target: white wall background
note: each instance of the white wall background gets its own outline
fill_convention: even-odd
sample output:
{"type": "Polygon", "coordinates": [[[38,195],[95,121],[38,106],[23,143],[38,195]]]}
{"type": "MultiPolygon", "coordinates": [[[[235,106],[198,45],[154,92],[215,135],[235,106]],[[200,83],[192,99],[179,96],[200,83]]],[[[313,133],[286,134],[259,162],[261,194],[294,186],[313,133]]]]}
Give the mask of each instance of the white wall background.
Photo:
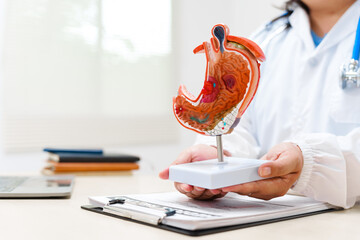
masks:
{"type": "Polygon", "coordinates": [[[44,146],[83,147],[100,147],[117,146],[127,143],[137,143],[175,141],[176,135],[171,108],[172,71],[174,66],[171,45],[172,3],[168,0],[75,0],[3,0],[6,2],[4,20],[2,65],[3,85],[4,90],[1,95],[3,99],[3,148],[8,152],[39,150],[44,146]]]}
{"type": "MultiPolygon", "coordinates": [[[[173,56],[176,64],[173,75],[173,86],[175,86],[171,95],[175,95],[179,84],[185,84],[190,92],[196,95],[200,92],[204,80],[205,68],[205,56],[201,55],[193,55],[192,50],[203,42],[209,40],[211,28],[218,23],[223,23],[229,26],[232,35],[245,36],[249,36],[257,27],[283,12],[275,7],[281,6],[284,1],[280,0],[224,0],[220,1],[216,0],[172,0],[173,18],[172,26],[173,34],[173,47],[172,45],[173,56]]],[[[152,144],[130,145],[123,144],[110,150],[137,154],[141,156],[143,172],[149,170],[156,172],[165,167],[173,161],[183,149],[191,145],[196,137],[196,133],[187,130],[177,125],[180,134],[177,142],[173,142],[152,144]]],[[[38,153],[15,155],[3,154],[0,158],[0,170],[17,171],[21,170],[28,171],[41,168],[45,157],[44,153],[38,153]]],[[[0,0],[0,6],[3,6],[5,0],[0,0]]],[[[0,19],[4,19],[1,15],[0,19]]]]}

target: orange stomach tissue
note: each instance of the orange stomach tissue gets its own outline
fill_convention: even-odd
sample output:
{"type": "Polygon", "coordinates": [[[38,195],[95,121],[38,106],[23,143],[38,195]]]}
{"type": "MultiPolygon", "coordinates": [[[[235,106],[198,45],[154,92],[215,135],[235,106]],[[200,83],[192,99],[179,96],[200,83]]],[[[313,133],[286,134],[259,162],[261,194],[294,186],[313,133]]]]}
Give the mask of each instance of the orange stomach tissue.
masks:
{"type": "Polygon", "coordinates": [[[260,65],[259,61],[264,61],[265,57],[260,47],[255,43],[248,39],[229,35],[229,29],[226,25],[218,24],[212,28],[212,37],[209,42],[205,42],[194,49],[195,54],[205,52],[207,63],[204,85],[197,99],[185,89],[187,88],[183,84],[179,88],[177,96],[173,98],[173,108],[175,116],[181,125],[198,133],[213,136],[217,136],[231,133],[239,122],[241,117],[252,100],[257,90],[260,76],[259,69],[260,65]]]}

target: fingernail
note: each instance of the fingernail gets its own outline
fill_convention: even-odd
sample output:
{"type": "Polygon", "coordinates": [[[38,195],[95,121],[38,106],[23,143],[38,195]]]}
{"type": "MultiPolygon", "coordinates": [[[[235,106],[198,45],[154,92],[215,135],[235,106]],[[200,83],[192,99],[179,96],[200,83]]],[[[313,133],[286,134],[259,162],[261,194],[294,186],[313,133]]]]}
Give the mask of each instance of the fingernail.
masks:
{"type": "Polygon", "coordinates": [[[190,189],[190,186],[186,184],[183,184],[181,187],[183,191],[188,192],[189,192],[193,189],[190,189]]]}
{"type": "Polygon", "coordinates": [[[220,193],[221,191],[217,189],[211,189],[210,192],[215,195],[220,193]]]}
{"type": "Polygon", "coordinates": [[[260,172],[260,176],[265,177],[270,175],[271,173],[271,168],[269,167],[265,167],[263,168],[262,168],[260,172]]]}

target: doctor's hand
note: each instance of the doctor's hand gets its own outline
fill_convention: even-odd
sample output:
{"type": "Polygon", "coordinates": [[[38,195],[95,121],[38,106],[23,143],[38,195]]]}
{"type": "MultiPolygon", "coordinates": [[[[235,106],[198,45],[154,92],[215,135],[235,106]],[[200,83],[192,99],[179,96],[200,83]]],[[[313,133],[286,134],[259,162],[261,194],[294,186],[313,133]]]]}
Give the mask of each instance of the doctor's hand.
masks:
{"type": "MultiPolygon", "coordinates": [[[[201,144],[195,145],[183,151],[175,161],[170,165],[175,165],[193,162],[217,158],[217,148],[208,145],[201,144]]],[[[213,189],[211,190],[189,185],[188,184],[180,183],[175,182],[174,184],[176,189],[180,192],[191,198],[202,200],[209,200],[217,198],[220,198],[228,194],[218,189],[213,189]]],[[[169,168],[167,168],[159,173],[159,177],[163,179],[169,179],[169,168]]],[[[227,151],[223,151],[225,156],[231,156],[227,151]]]]}
{"type": "Polygon", "coordinates": [[[271,179],[266,179],[223,188],[222,192],[234,192],[243,195],[247,195],[252,197],[266,200],[285,195],[290,188],[296,181],[299,177],[303,166],[303,156],[301,150],[297,145],[290,143],[281,143],[270,149],[268,153],[264,155],[261,159],[269,160],[271,161],[261,165],[258,170],[258,174],[262,177],[266,177],[271,179]]]}

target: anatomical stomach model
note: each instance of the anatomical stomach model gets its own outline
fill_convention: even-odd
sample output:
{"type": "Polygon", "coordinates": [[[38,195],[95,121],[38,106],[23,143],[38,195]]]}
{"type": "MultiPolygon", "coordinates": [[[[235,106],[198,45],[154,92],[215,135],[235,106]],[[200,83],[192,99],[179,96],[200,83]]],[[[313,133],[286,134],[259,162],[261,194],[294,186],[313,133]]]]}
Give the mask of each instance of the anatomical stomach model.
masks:
{"type": "Polygon", "coordinates": [[[255,95],[258,86],[260,75],[259,68],[260,64],[259,61],[264,61],[265,57],[260,47],[250,40],[241,37],[237,37],[229,35],[229,29],[226,25],[218,24],[213,27],[210,42],[205,42],[194,49],[195,54],[205,52],[207,63],[205,80],[203,88],[197,98],[189,93],[183,85],[179,86],[178,95],[173,100],[173,108],[175,116],[181,125],[198,133],[213,136],[218,136],[231,133],[232,131],[239,122],[241,117],[255,95]]]}
{"type": "Polygon", "coordinates": [[[194,49],[194,53],[200,53],[205,52],[207,63],[204,85],[198,97],[193,96],[187,92],[185,86],[180,86],[177,96],[173,98],[173,108],[175,116],[181,125],[198,133],[211,136],[216,136],[217,148],[217,159],[211,159],[169,166],[169,180],[209,189],[216,189],[262,179],[258,174],[258,167],[267,160],[249,159],[223,156],[222,135],[231,133],[239,122],[241,117],[256,93],[260,77],[259,62],[266,59],[262,51],[254,42],[244,38],[229,35],[229,30],[226,25],[218,24],[213,27],[210,42],[205,42],[194,49]]]}

